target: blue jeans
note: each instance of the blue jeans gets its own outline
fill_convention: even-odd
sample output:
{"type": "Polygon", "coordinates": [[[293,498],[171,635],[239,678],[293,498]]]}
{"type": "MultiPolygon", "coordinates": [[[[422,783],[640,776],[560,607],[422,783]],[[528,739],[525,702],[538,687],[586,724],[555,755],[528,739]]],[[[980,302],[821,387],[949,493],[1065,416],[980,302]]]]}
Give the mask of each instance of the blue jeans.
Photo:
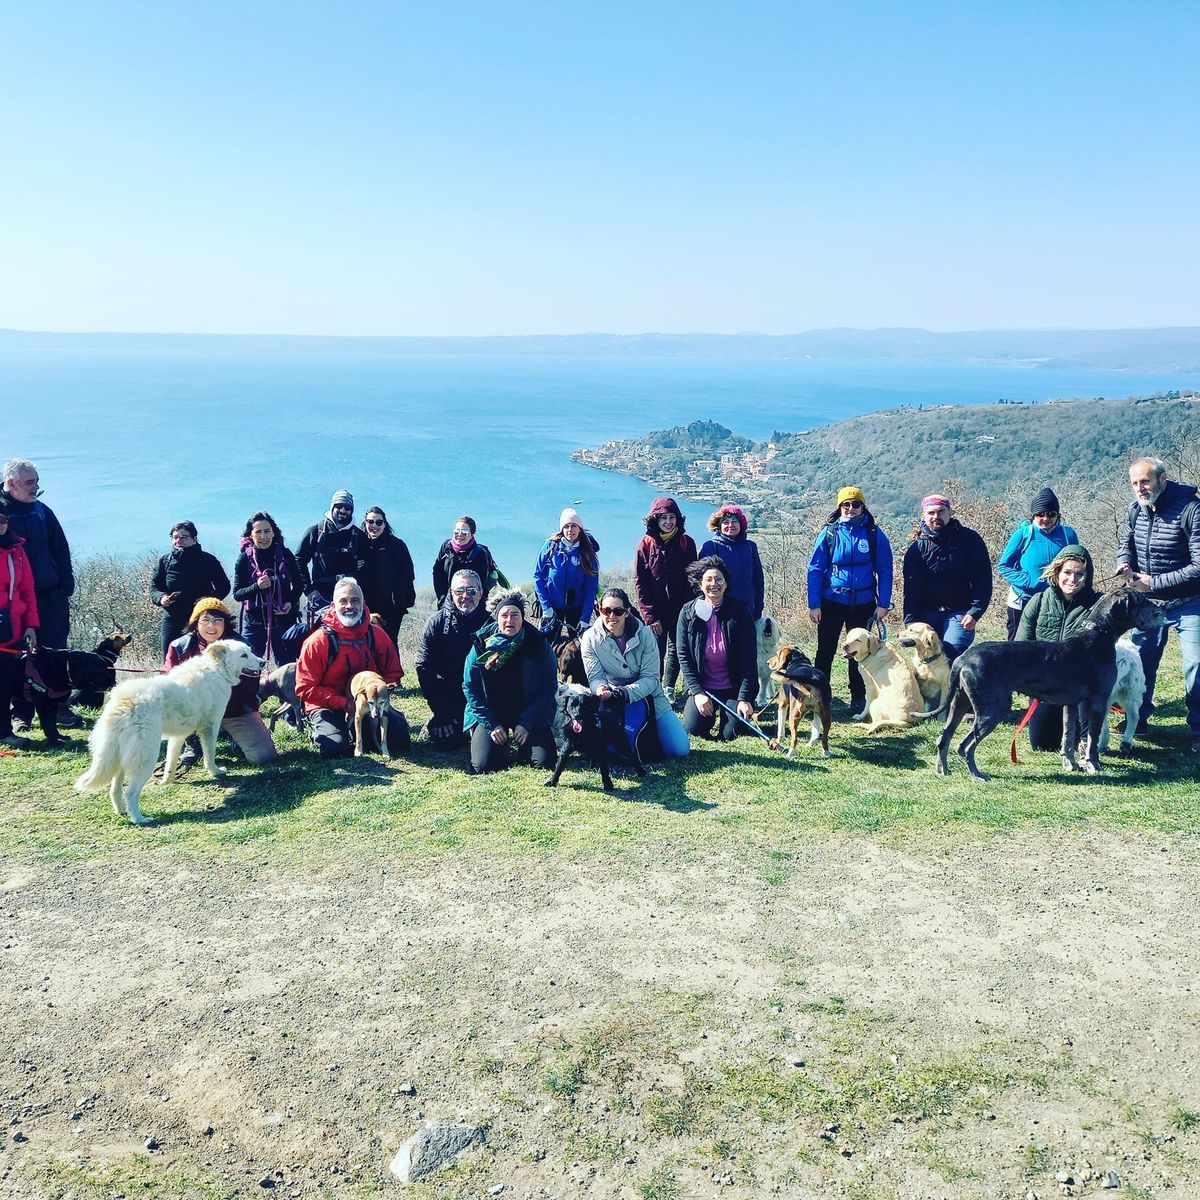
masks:
{"type": "MultiPolygon", "coordinates": [[[[681,758],[688,755],[690,748],[690,741],[688,735],[676,714],[669,710],[665,713],[656,716],[656,729],[661,749],[665,759],[681,758]]],[[[653,696],[647,703],[654,704],[653,696]]]]}
{"type": "Polygon", "coordinates": [[[1188,729],[1193,737],[1200,737],[1200,596],[1180,607],[1164,614],[1166,622],[1162,627],[1145,632],[1134,629],[1132,639],[1140,654],[1146,677],[1146,691],[1138,723],[1146,721],[1154,710],[1153,697],[1158,669],[1170,628],[1175,627],[1181,650],[1188,729]]]}
{"type": "Polygon", "coordinates": [[[929,624],[938,634],[941,639],[948,662],[952,663],[954,659],[969,647],[975,638],[975,630],[964,630],[961,623],[963,617],[967,615],[968,610],[952,612],[932,610],[914,614],[913,620],[929,624]]]}

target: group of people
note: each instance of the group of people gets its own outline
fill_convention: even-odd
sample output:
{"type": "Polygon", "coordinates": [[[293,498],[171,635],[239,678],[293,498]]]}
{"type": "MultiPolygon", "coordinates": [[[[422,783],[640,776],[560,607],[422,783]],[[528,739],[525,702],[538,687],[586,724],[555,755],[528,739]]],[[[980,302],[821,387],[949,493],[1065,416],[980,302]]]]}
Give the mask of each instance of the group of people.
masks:
{"type": "MultiPolygon", "coordinates": [[[[710,535],[698,548],[674,499],[662,496],[651,504],[634,557],[633,591],[599,588],[599,546],[575,508],[565,508],[533,567],[533,601],[509,585],[468,515],[457,518],[431,569],[437,608],[421,632],[415,667],[430,713],[424,734],[440,748],[469,747],[469,772],[480,775],[515,760],[545,767],[553,756],[552,720],[562,631],[576,632],[589,686],[605,705],[640,713],[654,754],[673,759],[688,754],[690,736],[734,737],[753,717],[759,679],[757,627],[764,614],[764,570],[743,509],[723,504],[708,521],[710,535]]],[[[257,511],[245,523],[231,583],[219,560],[201,547],[193,522],[177,521],[152,581],[151,598],[162,610],[165,670],[200,652],[215,639],[241,636],[259,656],[296,664],[296,692],[305,706],[311,738],[326,758],[350,753],[348,680],[361,669],[374,669],[391,685],[404,677],[396,643],[401,623],[416,601],[411,553],[376,505],[355,525],[353,495],[338,489],[322,519],[307,530],[293,554],[271,514],[257,511]]],[[[1168,480],[1162,462],[1141,458],[1129,468],[1133,494],[1116,574],[1161,603],[1166,625],[1137,637],[1147,679],[1143,726],[1153,710],[1154,681],[1169,627],[1180,636],[1192,749],[1200,752],[1200,534],[1195,487],[1168,480]]],[[[38,644],[66,646],[73,578],[67,540],[53,512],[41,503],[37,467],[15,458],[5,465],[0,522],[0,744],[25,745],[10,721],[26,719],[18,686],[20,651],[38,644]]],[[[893,608],[893,551],[858,486],[845,486],[813,543],[807,570],[808,613],[817,633],[816,668],[830,674],[843,631],[886,619],[893,608]]],[[[1006,626],[1009,639],[1059,640],[1075,632],[1096,597],[1092,561],[1048,486],[1038,491],[997,561],[997,572],[1008,583],[1006,626]]],[[[949,498],[935,493],[921,499],[919,527],[902,560],[904,622],[930,624],[951,660],[967,648],[992,597],[993,568],[983,538],[954,517],[949,498]]],[[[270,762],[276,751],[258,710],[257,688],[250,679],[234,689],[223,726],[252,763],[270,762]]],[[[849,702],[856,718],[865,715],[866,684],[848,660],[849,702]]],[[[411,733],[399,713],[389,727],[389,751],[406,751],[411,733]]],[[[1033,732],[1035,745],[1058,746],[1052,711],[1033,732]]]]}

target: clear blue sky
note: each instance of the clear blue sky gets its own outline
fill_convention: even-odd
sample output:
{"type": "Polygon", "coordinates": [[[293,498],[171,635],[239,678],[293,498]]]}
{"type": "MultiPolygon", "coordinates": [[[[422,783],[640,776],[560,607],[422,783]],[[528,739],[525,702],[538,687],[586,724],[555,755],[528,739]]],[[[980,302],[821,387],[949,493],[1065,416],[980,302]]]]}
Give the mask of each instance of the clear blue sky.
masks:
{"type": "Polygon", "coordinates": [[[1200,5],[1177,2],[817,3],[279,3],[8,3],[0,11],[0,327],[32,329],[377,334],[798,330],[817,327],[903,325],[942,329],[1200,324],[1199,150],[1195,70],[1200,57],[1200,5]]]}

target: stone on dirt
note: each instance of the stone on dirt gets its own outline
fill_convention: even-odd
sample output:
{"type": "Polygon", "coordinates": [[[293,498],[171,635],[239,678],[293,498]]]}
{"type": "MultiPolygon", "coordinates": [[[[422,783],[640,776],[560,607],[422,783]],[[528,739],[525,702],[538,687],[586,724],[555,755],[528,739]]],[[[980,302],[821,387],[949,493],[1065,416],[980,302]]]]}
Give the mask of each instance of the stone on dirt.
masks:
{"type": "Polygon", "coordinates": [[[389,1167],[390,1173],[402,1184],[418,1182],[454,1160],[462,1152],[472,1146],[483,1144],[485,1137],[485,1130],[476,1126],[429,1121],[401,1145],[389,1167]]]}

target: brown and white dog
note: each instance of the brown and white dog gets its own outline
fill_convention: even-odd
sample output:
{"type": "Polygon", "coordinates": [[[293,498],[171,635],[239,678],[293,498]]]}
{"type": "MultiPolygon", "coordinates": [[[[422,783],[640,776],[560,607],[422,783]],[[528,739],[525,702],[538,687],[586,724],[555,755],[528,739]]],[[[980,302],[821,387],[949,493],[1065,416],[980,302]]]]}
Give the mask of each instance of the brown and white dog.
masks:
{"type": "Polygon", "coordinates": [[[820,739],[824,758],[829,756],[828,736],[831,723],[831,691],[827,676],[816,669],[798,648],[782,643],[767,662],[771,679],[778,687],[777,741],[782,744],[786,727],[790,732],[789,758],[794,756],[800,723],[806,715],[811,717],[810,747],[820,739]]]}
{"type": "Polygon", "coordinates": [[[919,718],[915,715],[923,708],[922,695],[912,669],[895,648],[874,633],[861,628],[848,631],[843,643],[843,657],[855,659],[865,682],[867,711],[870,722],[866,731],[869,735],[882,728],[911,726],[919,718]]]}
{"type": "Polygon", "coordinates": [[[942,707],[948,694],[950,678],[950,665],[937,632],[928,623],[914,622],[900,631],[897,639],[902,646],[913,650],[914,658],[911,665],[924,701],[924,710],[929,711],[942,707]]]}
{"type": "Polygon", "coordinates": [[[391,695],[394,689],[385,683],[381,676],[375,671],[366,670],[355,674],[350,681],[350,696],[354,710],[354,720],[355,756],[361,756],[367,752],[367,736],[371,738],[381,754],[388,756],[387,739],[391,695]]]}

